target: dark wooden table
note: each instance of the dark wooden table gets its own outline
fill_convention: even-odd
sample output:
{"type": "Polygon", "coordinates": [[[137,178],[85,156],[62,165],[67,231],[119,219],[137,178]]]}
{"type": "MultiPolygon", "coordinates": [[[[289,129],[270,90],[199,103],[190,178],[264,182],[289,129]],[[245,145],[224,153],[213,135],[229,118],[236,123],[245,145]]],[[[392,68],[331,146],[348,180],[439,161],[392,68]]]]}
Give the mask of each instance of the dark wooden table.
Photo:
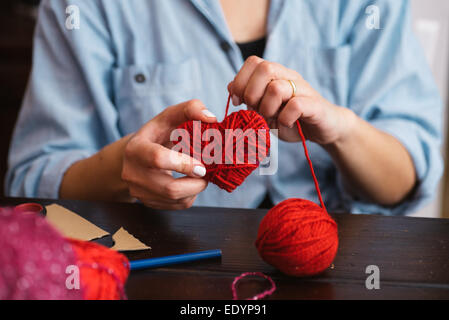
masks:
{"type": "MultiPolygon", "coordinates": [[[[259,271],[271,276],[277,285],[277,290],[269,299],[449,299],[449,220],[340,214],[333,215],[339,226],[340,247],[333,266],[320,276],[302,279],[285,276],[261,260],[254,245],[259,224],[266,211],[218,208],[197,208],[176,212],[155,211],[138,204],[122,204],[94,202],[34,200],[45,205],[56,202],[84,217],[112,234],[122,226],[153,249],[149,251],[127,253],[128,258],[132,260],[213,249],[222,249],[223,255],[221,260],[204,261],[156,269],[131,272],[126,288],[129,299],[232,299],[230,285],[234,278],[244,272],[259,271]],[[370,265],[377,265],[380,270],[380,290],[368,290],[364,284],[368,276],[365,268],[370,265]]],[[[239,283],[240,297],[249,297],[269,287],[269,283],[264,279],[252,278],[239,283]]],[[[25,199],[0,199],[0,206],[19,204],[25,199]]],[[[103,245],[113,245],[109,237],[99,240],[103,245]]]]}

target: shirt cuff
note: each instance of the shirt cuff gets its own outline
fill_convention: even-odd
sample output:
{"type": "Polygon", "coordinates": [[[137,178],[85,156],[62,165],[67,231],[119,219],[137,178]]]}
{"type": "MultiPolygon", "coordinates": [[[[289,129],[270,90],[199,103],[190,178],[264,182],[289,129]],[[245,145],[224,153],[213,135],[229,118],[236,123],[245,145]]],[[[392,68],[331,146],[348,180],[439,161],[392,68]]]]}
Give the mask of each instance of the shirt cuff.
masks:
{"type": "Polygon", "coordinates": [[[440,137],[431,130],[427,130],[420,125],[407,120],[389,119],[378,119],[370,122],[374,127],[395,137],[408,151],[413,161],[417,177],[417,185],[410,195],[403,201],[399,204],[395,206],[382,206],[357,200],[345,190],[342,177],[338,172],[337,181],[337,185],[341,192],[345,209],[355,214],[363,214],[404,215],[417,210],[432,200],[436,194],[436,188],[443,172],[443,163],[440,151],[440,137]]]}
{"type": "Polygon", "coordinates": [[[75,163],[91,156],[95,152],[84,150],[74,150],[68,151],[58,152],[42,156],[30,162],[25,163],[20,167],[12,170],[9,174],[8,183],[9,185],[7,189],[10,196],[31,198],[54,199],[58,199],[60,186],[64,175],[69,168],[75,163]]]}

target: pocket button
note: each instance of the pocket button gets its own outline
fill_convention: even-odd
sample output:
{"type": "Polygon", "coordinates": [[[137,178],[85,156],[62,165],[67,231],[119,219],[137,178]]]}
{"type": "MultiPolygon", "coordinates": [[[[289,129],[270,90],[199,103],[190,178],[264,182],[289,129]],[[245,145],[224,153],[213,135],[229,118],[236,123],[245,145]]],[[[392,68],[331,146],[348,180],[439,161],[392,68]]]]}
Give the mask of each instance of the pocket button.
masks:
{"type": "Polygon", "coordinates": [[[144,74],[140,73],[138,74],[136,74],[135,77],[135,81],[138,83],[144,83],[146,80],[146,78],[144,74]]]}

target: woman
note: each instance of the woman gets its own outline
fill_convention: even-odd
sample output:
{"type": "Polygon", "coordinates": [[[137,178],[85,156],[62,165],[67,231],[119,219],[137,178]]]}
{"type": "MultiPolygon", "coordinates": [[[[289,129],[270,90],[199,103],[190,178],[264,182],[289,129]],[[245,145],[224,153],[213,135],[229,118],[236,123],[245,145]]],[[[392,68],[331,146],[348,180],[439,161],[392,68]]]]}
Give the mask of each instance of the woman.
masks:
{"type": "Polygon", "coordinates": [[[11,148],[6,185],[9,195],[37,197],[120,200],[126,201],[137,199],[152,208],[181,209],[196,205],[239,207],[258,207],[267,195],[275,204],[291,196],[316,200],[314,187],[302,151],[294,126],[296,119],[301,120],[328,210],[370,213],[404,214],[418,207],[431,197],[442,171],[439,149],[441,129],[441,101],[422,52],[411,30],[409,2],[404,0],[379,0],[374,3],[379,12],[379,18],[365,13],[373,1],[323,0],[283,1],[279,0],[191,0],[71,1],[80,11],[80,29],[66,28],[66,11],[69,1],[48,0],[42,3],[35,37],[33,70],[11,148]],[[278,157],[279,166],[276,174],[264,176],[254,173],[231,195],[202,180],[205,170],[201,163],[186,156],[174,157],[167,145],[171,131],[186,120],[222,121],[228,92],[234,105],[257,110],[275,128],[279,128],[278,157]],[[380,18],[380,29],[369,27],[368,19],[380,18]]]}

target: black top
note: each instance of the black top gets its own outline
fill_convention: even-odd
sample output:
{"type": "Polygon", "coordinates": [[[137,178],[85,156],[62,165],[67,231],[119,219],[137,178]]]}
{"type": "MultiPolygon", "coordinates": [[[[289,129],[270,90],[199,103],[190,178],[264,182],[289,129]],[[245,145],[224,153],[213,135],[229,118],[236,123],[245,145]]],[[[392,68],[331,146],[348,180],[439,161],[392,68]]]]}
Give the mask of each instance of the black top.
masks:
{"type": "MultiPolygon", "coordinates": [[[[255,41],[243,43],[237,43],[237,44],[241,51],[244,60],[253,55],[260,57],[263,57],[266,45],[266,37],[264,37],[260,39],[255,41]]],[[[259,208],[269,209],[269,208],[273,207],[273,203],[268,193],[265,196],[264,200],[260,203],[259,208]]]]}
{"type": "Polygon", "coordinates": [[[238,47],[239,47],[242,54],[244,60],[245,60],[250,56],[255,55],[262,58],[265,50],[266,42],[266,37],[264,37],[260,39],[255,41],[243,43],[237,43],[238,47]]]}

